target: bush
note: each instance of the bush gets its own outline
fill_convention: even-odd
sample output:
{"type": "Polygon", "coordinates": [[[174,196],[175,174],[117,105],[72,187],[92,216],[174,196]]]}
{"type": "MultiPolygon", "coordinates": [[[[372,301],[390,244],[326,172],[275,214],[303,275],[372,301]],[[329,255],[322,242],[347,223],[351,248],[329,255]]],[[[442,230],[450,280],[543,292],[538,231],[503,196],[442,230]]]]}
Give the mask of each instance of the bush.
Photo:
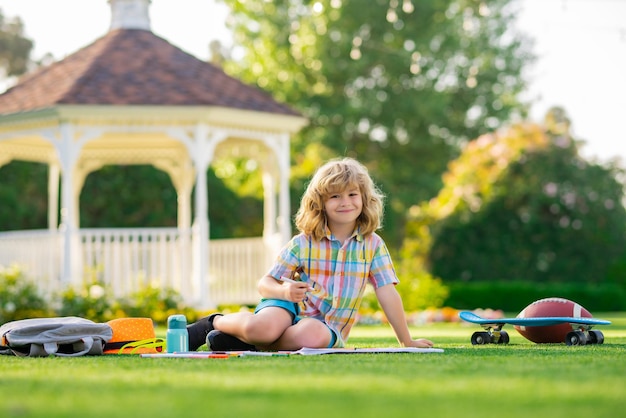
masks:
{"type": "Polygon", "coordinates": [[[194,322],[198,315],[194,309],[184,306],[182,298],[175,290],[168,288],[158,288],[148,286],[133,294],[119,303],[119,310],[129,317],[148,317],[158,324],[165,324],[169,316],[175,314],[185,314],[188,323],[194,322]]]}
{"type": "Polygon", "coordinates": [[[42,297],[38,292],[36,284],[26,278],[18,267],[6,268],[0,267],[0,324],[20,319],[42,317],[67,316],[76,316],[89,319],[95,322],[106,322],[112,319],[124,317],[148,317],[158,324],[165,324],[169,315],[176,314],[184,314],[189,323],[196,321],[200,314],[194,309],[184,305],[182,298],[175,290],[168,288],[161,289],[152,287],[148,287],[139,291],[120,301],[116,300],[108,286],[97,280],[90,280],[80,287],[72,286],[49,299],[42,297]]]}
{"type": "Polygon", "coordinates": [[[448,172],[443,176],[444,186],[436,197],[411,209],[408,214],[404,247],[414,245],[412,241],[422,240],[424,264],[433,275],[447,281],[497,281],[503,278],[520,278],[540,284],[548,282],[568,283],[577,282],[580,289],[590,282],[601,283],[612,282],[625,284],[626,210],[621,203],[624,199],[623,169],[615,162],[603,164],[583,159],[578,152],[579,142],[571,138],[567,130],[569,126],[563,111],[555,108],[550,113],[550,122],[544,127],[532,124],[519,125],[490,135],[485,135],[467,144],[459,158],[450,163],[448,172]]]}
{"type": "Polygon", "coordinates": [[[418,273],[408,276],[402,278],[397,288],[402,298],[405,311],[411,311],[422,310],[430,308],[439,308],[444,306],[444,302],[449,294],[449,289],[442,283],[441,279],[435,277],[425,271],[421,271],[418,273]]]}
{"type": "Polygon", "coordinates": [[[8,268],[0,267],[0,323],[16,320],[34,317],[41,317],[50,316],[52,312],[44,298],[38,293],[37,288],[34,283],[26,279],[18,267],[13,266],[8,268]]]}
{"type": "Polygon", "coordinates": [[[106,286],[98,281],[92,281],[87,283],[81,288],[68,287],[61,295],[61,306],[57,313],[61,316],[77,316],[89,319],[95,322],[106,322],[114,317],[113,313],[114,309],[111,296],[106,286]]]}
{"type": "Polygon", "coordinates": [[[480,281],[478,282],[453,282],[447,283],[450,293],[445,302],[445,306],[452,306],[458,309],[467,309],[486,308],[499,309],[514,313],[520,312],[524,307],[537,300],[549,297],[559,297],[571,300],[580,304],[591,312],[621,311],[626,310],[626,291],[623,287],[613,283],[600,284],[590,283],[534,283],[526,281],[480,281]]]}

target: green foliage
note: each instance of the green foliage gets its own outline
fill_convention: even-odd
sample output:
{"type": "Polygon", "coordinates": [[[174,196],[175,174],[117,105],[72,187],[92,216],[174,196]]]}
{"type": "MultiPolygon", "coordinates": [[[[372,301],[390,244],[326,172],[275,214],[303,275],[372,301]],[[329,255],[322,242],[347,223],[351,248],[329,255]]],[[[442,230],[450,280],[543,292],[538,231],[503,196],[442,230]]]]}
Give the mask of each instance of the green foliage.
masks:
{"type": "MultiPolygon", "coordinates": [[[[136,166],[106,166],[87,177],[80,198],[80,214],[81,226],[89,228],[108,227],[164,227],[177,225],[177,196],[169,178],[165,173],[151,166],[140,165],[136,166]]],[[[237,180],[228,177],[228,185],[210,169],[207,174],[209,194],[209,215],[211,222],[211,238],[230,238],[256,236],[261,235],[263,226],[262,213],[262,198],[258,197],[260,175],[257,171],[247,172],[247,176],[239,175],[237,180]]],[[[16,161],[0,167],[0,230],[46,229],[48,204],[47,180],[48,168],[45,164],[16,161]]]]}
{"type": "Polygon", "coordinates": [[[433,276],[424,269],[412,275],[401,278],[401,283],[396,287],[402,298],[405,310],[410,311],[416,311],[431,308],[438,308],[443,306],[448,296],[449,292],[447,286],[442,283],[441,279],[437,278],[433,276]]]}
{"type": "Polygon", "coordinates": [[[0,167],[0,216],[0,230],[18,230],[47,228],[47,213],[48,201],[47,182],[48,168],[46,164],[18,161],[15,161],[0,167]]]}
{"type": "Polygon", "coordinates": [[[39,293],[36,284],[26,278],[18,267],[14,266],[7,268],[0,266],[0,324],[11,321],[28,318],[35,317],[49,316],[51,312],[46,301],[39,293]]]}
{"type": "Polygon", "coordinates": [[[132,166],[107,166],[87,176],[80,198],[80,219],[82,227],[153,227],[176,226],[177,196],[169,178],[166,173],[148,165],[136,165],[132,166]]]}
{"type": "Polygon", "coordinates": [[[115,318],[126,317],[144,317],[151,318],[156,324],[165,324],[169,316],[175,314],[184,314],[189,322],[195,321],[199,314],[192,308],[185,306],[179,293],[170,288],[159,288],[151,286],[147,286],[135,292],[124,298],[115,298],[107,285],[98,281],[86,282],[79,290],[71,286],[61,294],[61,307],[58,313],[63,316],[71,315],[87,318],[97,322],[105,322],[115,318]]]}
{"type": "Polygon", "coordinates": [[[404,307],[408,311],[412,311],[433,308],[439,308],[443,306],[449,294],[448,287],[443,283],[441,279],[432,275],[424,265],[425,257],[430,246],[430,236],[427,228],[422,227],[412,231],[412,234],[407,234],[400,256],[400,261],[396,263],[397,267],[397,271],[401,281],[398,286],[398,290],[403,300],[404,307]]]}
{"type": "Polygon", "coordinates": [[[222,158],[214,160],[211,165],[212,171],[215,177],[213,181],[208,183],[219,181],[223,182],[225,187],[232,191],[241,197],[249,196],[261,200],[263,199],[263,188],[261,172],[259,165],[259,161],[248,158],[239,158],[234,157],[230,158],[222,158]]]}
{"type": "MultiPolygon", "coordinates": [[[[136,166],[106,166],[88,176],[81,194],[81,227],[164,227],[177,225],[177,194],[167,174],[149,165],[136,166]]],[[[258,170],[245,169],[250,160],[217,160],[216,168],[222,175],[218,178],[213,168],[207,171],[210,229],[211,238],[233,238],[262,235],[262,197],[258,196],[260,177],[258,170]],[[238,174],[232,177],[233,170],[238,174]]]]}
{"type": "Polygon", "coordinates": [[[61,305],[58,311],[59,316],[77,316],[89,319],[95,322],[105,322],[114,318],[114,308],[111,295],[107,287],[103,283],[96,281],[89,281],[79,288],[69,287],[60,294],[61,305]]]}
{"type": "Polygon", "coordinates": [[[126,317],[147,317],[153,319],[154,323],[165,324],[169,316],[175,314],[184,314],[189,323],[193,322],[197,319],[197,315],[196,311],[184,305],[182,298],[179,293],[172,289],[166,288],[159,288],[151,286],[147,286],[142,289],[132,294],[127,298],[119,302],[119,309],[126,317]]]}
{"type": "MultiPolygon", "coordinates": [[[[214,170],[210,169],[207,174],[208,193],[209,205],[210,235],[211,239],[226,238],[235,238],[255,236],[261,236],[263,231],[263,200],[254,191],[259,192],[263,189],[253,186],[260,183],[260,175],[258,170],[245,170],[241,172],[234,178],[222,178],[217,176],[214,170]]],[[[240,162],[234,161],[232,165],[240,167],[240,162]]],[[[225,177],[231,177],[225,174],[221,174],[225,177]]]]}
{"type": "Polygon", "coordinates": [[[42,317],[65,316],[76,316],[86,318],[98,322],[105,322],[115,318],[126,317],[148,317],[158,324],[165,324],[169,315],[176,314],[184,314],[190,323],[198,319],[199,313],[194,309],[185,305],[179,293],[169,288],[159,288],[148,286],[139,290],[125,298],[115,298],[109,286],[91,277],[79,286],[69,286],[57,295],[53,295],[48,299],[41,296],[38,292],[36,284],[27,278],[18,267],[4,268],[0,267],[0,324],[19,319],[42,317]]]}
{"type": "Polygon", "coordinates": [[[29,57],[34,45],[32,41],[24,36],[24,27],[23,23],[19,17],[7,18],[0,9],[0,76],[18,76],[26,72],[30,62],[29,57]]]}
{"type": "Polygon", "coordinates": [[[426,257],[426,263],[433,274],[447,281],[522,279],[538,282],[604,282],[611,274],[614,281],[625,283],[615,273],[623,263],[626,244],[626,211],[621,203],[624,195],[623,185],[616,180],[623,173],[617,166],[596,164],[584,160],[578,154],[576,142],[569,137],[566,128],[549,120],[549,132],[545,134],[540,127],[532,125],[516,126],[499,134],[482,136],[468,145],[461,157],[452,163],[444,178],[444,186],[436,199],[413,209],[408,231],[413,234],[425,225],[432,236],[432,243],[426,257]]]}
{"type": "Polygon", "coordinates": [[[222,0],[233,11],[229,21],[235,35],[237,59],[225,64],[225,71],[271,92],[273,96],[300,109],[312,122],[293,141],[292,155],[296,158],[309,147],[321,144],[335,155],[352,155],[368,165],[389,197],[386,227],[383,233],[391,246],[398,246],[403,232],[405,211],[409,206],[435,196],[441,185],[440,176],[449,160],[458,154],[458,146],[467,140],[497,128],[514,114],[525,114],[524,106],[515,98],[525,85],[520,75],[523,64],[533,59],[526,49],[525,40],[511,31],[512,11],[508,0],[424,2],[372,0],[365,3],[355,0],[326,0],[311,2],[248,0],[222,0]]]}
{"type": "Polygon", "coordinates": [[[611,283],[538,283],[520,279],[514,280],[463,282],[452,282],[448,283],[450,293],[445,302],[446,306],[453,306],[458,309],[468,309],[485,308],[500,309],[508,312],[517,313],[534,301],[549,297],[559,297],[571,300],[580,304],[592,313],[607,311],[626,311],[626,289],[622,286],[611,283]]]}

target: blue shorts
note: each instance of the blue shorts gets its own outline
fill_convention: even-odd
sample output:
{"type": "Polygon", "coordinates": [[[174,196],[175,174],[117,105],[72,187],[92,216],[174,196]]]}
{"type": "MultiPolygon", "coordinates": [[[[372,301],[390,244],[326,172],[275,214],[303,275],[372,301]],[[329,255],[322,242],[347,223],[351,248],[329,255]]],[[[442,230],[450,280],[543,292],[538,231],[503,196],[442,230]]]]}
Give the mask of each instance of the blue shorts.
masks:
{"type": "MultiPolygon", "coordinates": [[[[267,307],[279,307],[284,309],[290,313],[292,317],[292,325],[295,325],[303,318],[299,316],[300,309],[298,303],[291,302],[286,300],[278,299],[262,299],[260,303],[256,307],[254,313],[256,314],[261,310],[267,307]]],[[[333,330],[325,323],[324,324],[328,329],[331,335],[331,339],[329,344],[327,348],[332,348],[337,340],[337,336],[333,330]]]]}

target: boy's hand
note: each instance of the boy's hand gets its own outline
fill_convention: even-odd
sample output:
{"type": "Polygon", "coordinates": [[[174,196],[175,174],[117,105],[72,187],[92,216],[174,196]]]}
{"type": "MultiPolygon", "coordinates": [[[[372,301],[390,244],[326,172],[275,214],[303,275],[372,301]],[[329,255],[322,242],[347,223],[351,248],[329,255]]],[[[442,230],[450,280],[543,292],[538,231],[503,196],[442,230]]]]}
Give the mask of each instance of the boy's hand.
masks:
{"type": "Polygon", "coordinates": [[[418,339],[416,340],[411,340],[406,344],[401,344],[406,347],[429,348],[432,348],[434,344],[433,342],[427,339],[418,339]]]}
{"type": "Polygon", "coordinates": [[[306,292],[313,290],[306,282],[297,281],[284,277],[280,279],[283,283],[285,298],[285,299],[293,302],[298,303],[302,301],[306,298],[306,292]]]}

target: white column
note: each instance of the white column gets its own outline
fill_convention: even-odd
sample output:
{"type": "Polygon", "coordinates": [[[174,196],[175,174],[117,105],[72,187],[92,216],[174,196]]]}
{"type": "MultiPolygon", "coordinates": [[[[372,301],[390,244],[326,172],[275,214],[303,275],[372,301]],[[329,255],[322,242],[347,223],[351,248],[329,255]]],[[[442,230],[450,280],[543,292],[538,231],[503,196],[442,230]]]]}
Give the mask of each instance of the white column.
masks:
{"type": "Polygon", "coordinates": [[[81,271],[82,261],[80,258],[80,250],[78,238],[75,211],[77,207],[75,200],[74,184],[74,170],[80,150],[80,145],[74,141],[74,134],[72,126],[67,123],[63,123],[60,128],[61,132],[61,141],[58,148],[62,174],[61,213],[61,226],[60,228],[63,233],[63,254],[61,270],[61,279],[64,284],[75,283],[80,283],[81,279],[81,271]]]}
{"type": "Polygon", "coordinates": [[[208,197],[206,175],[207,170],[213,158],[216,145],[227,137],[225,133],[211,132],[205,124],[198,124],[195,129],[192,156],[196,171],[195,208],[195,213],[192,231],[193,276],[194,298],[195,304],[201,308],[215,308],[215,303],[208,292],[209,276],[209,236],[208,197]]]}
{"type": "Polygon", "coordinates": [[[184,169],[180,181],[176,183],[177,199],[177,224],[179,230],[188,230],[191,226],[191,197],[194,183],[193,168],[189,167],[185,171],[184,169]]]}
{"type": "Polygon", "coordinates": [[[193,275],[193,298],[196,306],[213,305],[209,299],[208,288],[209,227],[208,212],[208,197],[206,175],[208,167],[208,162],[203,156],[196,159],[196,178],[195,201],[195,215],[192,230],[193,275]]]}
{"type": "Polygon", "coordinates": [[[289,190],[290,168],[290,152],[289,148],[290,142],[288,134],[282,134],[279,139],[280,143],[278,159],[279,158],[280,177],[279,190],[279,230],[283,244],[288,242],[291,237],[292,231],[291,232],[290,198],[289,190]]]}
{"type": "Polygon", "coordinates": [[[58,164],[54,163],[49,164],[48,182],[48,229],[55,232],[58,228],[59,221],[58,216],[59,191],[60,177],[60,169],[58,164]]]}
{"type": "Polygon", "coordinates": [[[263,171],[262,178],[264,197],[264,225],[263,236],[266,240],[274,236],[276,232],[276,221],[277,217],[276,204],[276,179],[274,174],[268,167],[263,171]]]}

